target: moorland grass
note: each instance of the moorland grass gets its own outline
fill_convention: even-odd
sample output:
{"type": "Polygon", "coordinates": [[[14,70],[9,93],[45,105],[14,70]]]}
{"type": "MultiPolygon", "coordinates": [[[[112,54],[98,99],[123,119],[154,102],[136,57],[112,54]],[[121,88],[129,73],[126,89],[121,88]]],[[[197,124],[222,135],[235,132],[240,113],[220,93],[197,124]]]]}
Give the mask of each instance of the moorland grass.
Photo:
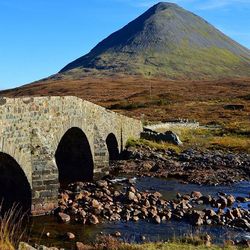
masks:
{"type": "Polygon", "coordinates": [[[3,250],[13,250],[17,249],[17,247],[24,233],[24,231],[22,225],[25,215],[23,215],[18,205],[13,205],[9,210],[3,213],[0,213],[0,249],[3,250]]]}
{"type": "MultiPolygon", "coordinates": [[[[207,149],[212,149],[227,150],[235,152],[243,152],[250,153],[250,128],[247,123],[239,122],[228,123],[228,124],[217,127],[211,127],[211,126],[196,128],[182,127],[178,126],[169,128],[178,135],[183,143],[183,146],[176,146],[172,144],[164,142],[159,142],[151,141],[143,139],[136,140],[130,138],[127,143],[127,147],[132,146],[137,146],[144,145],[152,148],[159,149],[172,149],[178,152],[191,148],[203,151],[207,149]]],[[[157,132],[164,132],[164,129],[162,129],[157,132]]]]}

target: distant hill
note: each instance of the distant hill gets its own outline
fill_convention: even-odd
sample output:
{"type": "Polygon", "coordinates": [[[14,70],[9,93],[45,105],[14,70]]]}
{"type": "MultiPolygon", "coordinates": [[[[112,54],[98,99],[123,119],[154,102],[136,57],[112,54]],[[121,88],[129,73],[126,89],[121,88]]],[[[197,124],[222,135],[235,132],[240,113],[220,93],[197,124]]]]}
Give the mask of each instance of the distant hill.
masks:
{"type": "Polygon", "coordinates": [[[246,76],[250,76],[250,50],[242,46],[225,35],[214,27],[198,16],[172,3],[166,3],[162,2],[153,6],[143,14],[118,31],[112,34],[101,42],[87,54],[70,63],[61,70],[57,76],[63,77],[68,77],[76,79],[89,74],[102,75],[116,74],[117,73],[128,75],[141,75],[147,77],[165,77],[171,79],[204,79],[246,76]]]}

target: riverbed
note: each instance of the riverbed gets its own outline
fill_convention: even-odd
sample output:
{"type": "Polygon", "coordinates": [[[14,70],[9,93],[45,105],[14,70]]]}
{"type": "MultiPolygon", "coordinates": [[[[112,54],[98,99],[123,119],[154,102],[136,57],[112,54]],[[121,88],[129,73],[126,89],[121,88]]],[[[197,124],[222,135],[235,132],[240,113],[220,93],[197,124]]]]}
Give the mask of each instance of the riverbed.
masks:
{"type": "MultiPolygon", "coordinates": [[[[176,237],[180,237],[192,233],[208,233],[212,237],[213,242],[220,243],[227,239],[234,239],[242,237],[250,237],[250,233],[242,230],[219,226],[206,226],[196,227],[192,226],[187,222],[183,220],[179,221],[176,220],[166,221],[160,224],[154,224],[150,222],[141,220],[137,222],[111,222],[95,225],[82,225],[74,223],[64,224],[57,221],[56,217],[52,215],[48,216],[33,217],[31,223],[29,237],[30,243],[42,244],[49,246],[63,247],[67,249],[74,249],[76,240],[86,243],[94,242],[99,234],[111,234],[118,231],[122,234],[122,240],[130,242],[142,242],[142,239],[148,241],[165,241],[176,237]],[[68,232],[71,232],[75,234],[76,238],[72,241],[66,240],[64,235],[68,232]],[[49,238],[47,235],[49,232],[49,238]]],[[[185,194],[194,191],[199,191],[205,195],[209,194],[214,196],[219,192],[230,194],[235,196],[248,197],[250,190],[250,182],[243,182],[237,183],[227,186],[217,185],[219,186],[201,186],[193,184],[182,184],[174,179],[162,179],[150,177],[143,177],[135,179],[135,186],[141,191],[149,190],[150,191],[157,191],[162,193],[164,199],[169,200],[175,198],[177,193],[185,194]]],[[[250,204],[249,202],[247,203],[237,203],[233,206],[239,206],[249,210],[250,204]]]]}

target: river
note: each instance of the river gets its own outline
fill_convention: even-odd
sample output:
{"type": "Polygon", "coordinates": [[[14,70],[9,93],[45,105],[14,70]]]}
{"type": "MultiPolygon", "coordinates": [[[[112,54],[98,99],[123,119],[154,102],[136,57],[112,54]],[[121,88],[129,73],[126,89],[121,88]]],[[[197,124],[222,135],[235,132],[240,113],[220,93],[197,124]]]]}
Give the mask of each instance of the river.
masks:
{"type": "MultiPolygon", "coordinates": [[[[42,244],[49,246],[63,247],[66,249],[74,249],[75,243],[77,241],[87,243],[95,241],[97,236],[102,233],[107,234],[117,231],[121,232],[123,240],[130,242],[142,242],[142,236],[146,237],[146,241],[165,241],[174,237],[178,237],[192,233],[208,233],[212,237],[213,242],[220,243],[227,239],[234,239],[242,237],[250,237],[250,233],[240,230],[226,227],[216,226],[205,226],[197,227],[191,226],[187,221],[177,221],[173,220],[164,222],[160,224],[155,224],[145,221],[131,222],[108,222],[103,224],[93,225],[81,225],[74,223],[65,224],[59,223],[54,216],[43,216],[39,217],[33,217],[31,223],[29,237],[30,243],[42,244]],[[71,232],[75,234],[76,238],[74,241],[67,241],[64,236],[66,232],[71,232]],[[49,231],[50,237],[45,236],[49,231]]],[[[166,200],[175,198],[177,193],[185,194],[194,191],[199,191],[204,194],[216,195],[219,191],[236,196],[248,197],[250,190],[250,182],[242,182],[233,184],[229,186],[200,186],[192,184],[182,184],[174,179],[164,179],[145,177],[136,179],[135,183],[136,187],[141,191],[147,190],[160,192],[166,200]]],[[[242,208],[249,209],[250,203],[236,203],[236,206],[241,206],[242,208]]]]}

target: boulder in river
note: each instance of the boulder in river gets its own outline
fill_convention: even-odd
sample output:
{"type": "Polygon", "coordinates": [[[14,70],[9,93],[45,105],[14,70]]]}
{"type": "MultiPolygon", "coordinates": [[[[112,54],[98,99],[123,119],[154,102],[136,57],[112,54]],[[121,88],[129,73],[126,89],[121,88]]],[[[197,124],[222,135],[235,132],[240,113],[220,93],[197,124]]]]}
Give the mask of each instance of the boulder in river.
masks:
{"type": "Polygon", "coordinates": [[[203,220],[205,213],[202,211],[193,210],[190,216],[191,223],[194,225],[199,226],[203,225],[204,224],[204,220],[203,220]]]}
{"type": "Polygon", "coordinates": [[[93,214],[89,216],[89,223],[95,225],[99,223],[99,219],[94,215],[93,214]]]}
{"type": "Polygon", "coordinates": [[[161,223],[161,219],[160,216],[157,215],[154,217],[153,218],[154,223],[159,224],[161,223]]]}
{"type": "Polygon", "coordinates": [[[66,223],[70,221],[70,216],[67,214],[60,212],[59,214],[58,212],[58,217],[60,221],[66,223]]]}
{"type": "Polygon", "coordinates": [[[228,206],[232,206],[234,203],[236,201],[234,196],[233,195],[229,195],[225,198],[227,198],[227,202],[228,206]]]}
{"type": "Polygon", "coordinates": [[[66,235],[65,235],[68,240],[72,240],[75,239],[75,235],[73,233],[69,232],[67,232],[66,235]]]}
{"type": "Polygon", "coordinates": [[[230,225],[238,228],[242,228],[246,230],[250,230],[250,223],[245,219],[240,218],[233,220],[230,224],[230,225]]]}

